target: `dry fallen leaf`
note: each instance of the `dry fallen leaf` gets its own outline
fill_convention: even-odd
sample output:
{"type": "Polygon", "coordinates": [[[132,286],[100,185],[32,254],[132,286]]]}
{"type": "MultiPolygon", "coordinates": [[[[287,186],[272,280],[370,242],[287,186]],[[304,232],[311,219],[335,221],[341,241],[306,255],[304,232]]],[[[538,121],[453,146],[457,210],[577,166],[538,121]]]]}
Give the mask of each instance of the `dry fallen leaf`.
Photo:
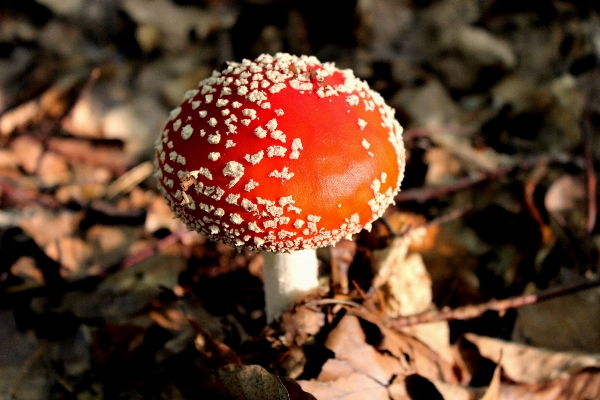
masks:
{"type": "Polygon", "coordinates": [[[367,338],[358,318],[354,316],[348,315],[342,318],[337,327],[332,330],[325,343],[326,347],[334,352],[336,359],[344,361],[349,365],[357,372],[363,374],[381,385],[385,385],[389,384],[393,376],[402,373],[406,373],[405,368],[400,364],[399,360],[389,355],[380,353],[372,346],[365,342],[367,338]]]}

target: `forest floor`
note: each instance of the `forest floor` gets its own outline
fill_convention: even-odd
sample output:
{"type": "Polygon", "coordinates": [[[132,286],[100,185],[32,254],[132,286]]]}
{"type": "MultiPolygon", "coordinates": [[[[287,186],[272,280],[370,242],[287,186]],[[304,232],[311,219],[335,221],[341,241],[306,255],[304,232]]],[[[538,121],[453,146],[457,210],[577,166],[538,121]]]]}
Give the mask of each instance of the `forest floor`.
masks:
{"type": "Polygon", "coordinates": [[[444,0],[237,1],[233,0],[10,0],[0,3],[0,395],[16,399],[209,399],[403,399],[600,399],[600,225],[597,218],[600,145],[600,8],[584,1],[444,0]],[[366,232],[319,251],[323,289],[290,307],[279,321],[266,326],[262,285],[262,256],[210,242],[176,220],[158,192],[153,174],[153,145],[171,109],[178,105],[184,93],[225,62],[280,51],[310,55],[351,70],[383,95],[403,127],[408,162],[405,179],[394,206],[366,232]]]}

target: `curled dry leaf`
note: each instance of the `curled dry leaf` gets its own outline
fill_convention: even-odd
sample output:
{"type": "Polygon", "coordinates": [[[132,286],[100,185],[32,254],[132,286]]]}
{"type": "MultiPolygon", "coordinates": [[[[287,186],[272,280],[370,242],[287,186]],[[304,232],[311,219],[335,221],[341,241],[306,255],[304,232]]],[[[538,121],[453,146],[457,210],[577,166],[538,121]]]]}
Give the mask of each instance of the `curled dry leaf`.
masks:
{"type": "Polygon", "coordinates": [[[381,385],[388,385],[394,375],[406,373],[406,366],[401,364],[399,360],[387,354],[380,353],[372,346],[366,342],[367,337],[361,325],[358,317],[348,315],[343,317],[337,326],[329,335],[325,343],[326,347],[335,353],[336,359],[346,362],[353,370],[368,377],[381,385]]]}
{"type": "Polygon", "coordinates": [[[389,397],[387,389],[379,383],[360,373],[352,373],[347,376],[341,377],[335,380],[322,382],[313,380],[309,381],[299,381],[301,388],[311,393],[320,400],[361,400],[365,399],[374,400],[388,400],[389,397]]]}

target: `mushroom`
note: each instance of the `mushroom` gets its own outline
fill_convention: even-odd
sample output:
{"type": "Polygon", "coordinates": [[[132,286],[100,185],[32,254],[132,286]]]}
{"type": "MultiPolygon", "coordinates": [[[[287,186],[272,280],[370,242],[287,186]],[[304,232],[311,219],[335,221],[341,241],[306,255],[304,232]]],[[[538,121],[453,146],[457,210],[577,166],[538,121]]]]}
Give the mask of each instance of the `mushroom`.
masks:
{"type": "Polygon", "coordinates": [[[171,209],[187,226],[212,240],[252,251],[261,251],[264,259],[265,310],[268,323],[274,321],[288,305],[318,287],[318,265],[315,249],[352,236],[381,216],[399,189],[404,173],[405,158],[401,127],[394,117],[394,112],[367,83],[355,77],[351,70],[340,70],[331,63],[322,63],[314,57],[278,53],[274,56],[263,54],[253,61],[232,62],[199,83],[198,88],[187,92],[180,106],[174,109],[155,145],[157,186],[171,209]]]}

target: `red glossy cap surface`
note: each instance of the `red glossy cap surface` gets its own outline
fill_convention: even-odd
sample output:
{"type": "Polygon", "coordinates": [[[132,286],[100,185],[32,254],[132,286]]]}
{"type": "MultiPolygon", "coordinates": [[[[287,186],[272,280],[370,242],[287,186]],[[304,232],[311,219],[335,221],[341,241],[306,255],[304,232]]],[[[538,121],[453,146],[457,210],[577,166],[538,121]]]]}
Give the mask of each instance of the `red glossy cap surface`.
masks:
{"type": "Polygon", "coordinates": [[[401,128],[394,117],[394,111],[363,81],[356,78],[350,70],[340,70],[327,63],[321,64],[316,58],[278,53],[274,56],[263,55],[254,61],[245,60],[241,63],[232,63],[225,69],[200,82],[199,88],[187,92],[181,105],[174,110],[156,144],[156,158],[158,186],[170,207],[188,226],[213,240],[252,250],[287,251],[325,246],[357,232],[379,217],[393,200],[403,178],[405,159],[401,128]]]}

